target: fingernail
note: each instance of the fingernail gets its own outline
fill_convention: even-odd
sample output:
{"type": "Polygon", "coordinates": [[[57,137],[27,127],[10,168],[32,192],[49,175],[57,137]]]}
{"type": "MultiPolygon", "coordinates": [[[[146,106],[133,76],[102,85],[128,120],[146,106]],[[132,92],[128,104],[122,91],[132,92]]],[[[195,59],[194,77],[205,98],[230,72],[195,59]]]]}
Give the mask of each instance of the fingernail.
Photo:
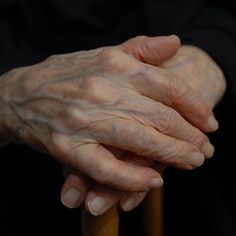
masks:
{"type": "Polygon", "coordinates": [[[161,178],[155,178],[151,180],[149,187],[152,188],[157,188],[162,186],[163,184],[163,179],[161,178]]]}
{"type": "Polygon", "coordinates": [[[194,152],[191,157],[190,162],[193,166],[197,167],[201,166],[204,162],[204,158],[203,154],[202,154],[198,152],[194,152]]]}
{"type": "Polygon", "coordinates": [[[214,146],[209,142],[205,142],[202,147],[201,150],[204,155],[208,158],[211,158],[213,156],[214,152],[214,146]]]}
{"type": "Polygon", "coordinates": [[[129,211],[133,209],[134,207],[135,202],[133,197],[129,197],[125,199],[121,202],[121,206],[122,210],[127,211],[129,211]]]}
{"type": "Polygon", "coordinates": [[[219,127],[219,123],[218,122],[212,114],[208,119],[208,120],[207,124],[210,130],[214,131],[218,129],[219,127]]]}
{"type": "Polygon", "coordinates": [[[88,207],[90,211],[90,213],[94,215],[95,216],[101,215],[105,211],[106,201],[102,198],[97,196],[95,197],[91,200],[88,203],[88,207]]]}
{"type": "Polygon", "coordinates": [[[77,207],[79,201],[81,196],[80,192],[76,189],[74,188],[70,188],[62,195],[62,199],[61,200],[63,204],[64,205],[69,208],[73,208],[77,207]]]}

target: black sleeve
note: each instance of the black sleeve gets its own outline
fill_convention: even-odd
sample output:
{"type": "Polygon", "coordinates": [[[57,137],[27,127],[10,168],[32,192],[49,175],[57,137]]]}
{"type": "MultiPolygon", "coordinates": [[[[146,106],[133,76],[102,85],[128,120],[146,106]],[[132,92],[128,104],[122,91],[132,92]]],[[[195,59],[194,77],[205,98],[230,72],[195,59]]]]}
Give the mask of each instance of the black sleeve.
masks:
{"type": "Polygon", "coordinates": [[[183,44],[191,44],[199,47],[208,52],[219,65],[223,71],[227,80],[228,88],[233,95],[236,102],[236,59],[235,61],[236,53],[236,2],[233,0],[225,0],[220,1],[215,0],[213,1],[205,1],[199,9],[197,16],[192,20],[186,29],[181,36],[183,44]]]}
{"type": "Polygon", "coordinates": [[[0,0],[0,76],[4,73],[14,68],[34,64],[46,58],[46,54],[37,44],[35,39],[39,38],[37,31],[38,27],[35,23],[34,19],[30,18],[31,14],[27,14],[32,11],[27,1],[7,0],[0,0]]]}

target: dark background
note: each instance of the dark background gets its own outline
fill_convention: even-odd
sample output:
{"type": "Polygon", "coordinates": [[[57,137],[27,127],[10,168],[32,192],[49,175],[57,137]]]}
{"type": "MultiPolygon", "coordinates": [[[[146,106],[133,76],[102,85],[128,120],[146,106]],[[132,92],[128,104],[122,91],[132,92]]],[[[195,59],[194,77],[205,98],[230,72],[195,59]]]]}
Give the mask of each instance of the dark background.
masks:
{"type": "MultiPolygon", "coordinates": [[[[13,68],[37,63],[51,55],[117,44],[137,35],[163,35],[176,34],[180,36],[183,42],[199,46],[205,50],[218,62],[225,74],[228,86],[228,90],[224,97],[215,110],[215,114],[220,124],[220,129],[214,134],[209,137],[217,149],[214,158],[206,163],[203,167],[191,172],[175,170],[171,168],[167,169],[164,179],[165,204],[165,236],[211,235],[216,236],[236,236],[236,219],[235,160],[236,156],[235,145],[236,121],[235,106],[235,88],[236,68],[235,64],[236,42],[235,5],[234,1],[209,1],[195,0],[191,1],[157,0],[117,1],[103,0],[63,0],[34,1],[26,0],[1,0],[0,5],[0,74],[4,73],[13,68]]],[[[60,165],[50,157],[36,152],[25,146],[19,146],[11,144],[0,149],[0,235],[22,235],[27,236],[50,235],[80,235],[80,209],[70,210],[62,206],[59,197],[60,189],[63,182],[60,165]]],[[[142,219],[140,213],[143,205],[129,213],[121,214],[121,235],[144,235],[142,219]]]]}

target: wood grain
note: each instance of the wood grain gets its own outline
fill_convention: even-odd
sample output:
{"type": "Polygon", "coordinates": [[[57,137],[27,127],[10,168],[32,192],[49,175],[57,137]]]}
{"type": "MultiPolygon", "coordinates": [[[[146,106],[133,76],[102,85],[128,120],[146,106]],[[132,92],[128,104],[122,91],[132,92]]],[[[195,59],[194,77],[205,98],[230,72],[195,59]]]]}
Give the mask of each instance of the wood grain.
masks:
{"type": "Polygon", "coordinates": [[[161,188],[159,188],[153,190],[149,192],[145,200],[143,207],[143,219],[145,230],[145,236],[163,236],[163,193],[161,188]]]}
{"type": "Polygon", "coordinates": [[[82,236],[118,236],[119,224],[119,210],[117,206],[114,206],[114,207],[104,214],[100,216],[93,216],[87,212],[83,207],[82,211],[82,236]]]}

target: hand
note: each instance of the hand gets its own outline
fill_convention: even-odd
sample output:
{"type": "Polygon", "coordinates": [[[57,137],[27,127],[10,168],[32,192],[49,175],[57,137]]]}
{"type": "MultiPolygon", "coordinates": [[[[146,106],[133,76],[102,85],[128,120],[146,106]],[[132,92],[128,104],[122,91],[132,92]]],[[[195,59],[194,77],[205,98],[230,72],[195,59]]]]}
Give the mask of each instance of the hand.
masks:
{"type": "MultiPolygon", "coordinates": [[[[123,211],[127,211],[131,210],[137,206],[143,200],[147,193],[147,192],[132,193],[123,191],[119,191],[104,185],[100,185],[96,183],[81,173],[64,167],[64,173],[65,181],[61,191],[61,198],[62,202],[66,207],[71,208],[75,208],[80,206],[83,202],[87,210],[92,214],[96,216],[104,213],[114,205],[118,202],[120,202],[120,207],[123,211]]],[[[108,148],[117,159],[123,160],[135,166],[140,166],[151,167],[157,171],[161,174],[167,166],[160,163],[156,163],[145,158],[129,152],[125,152],[121,150],[110,147],[108,148]]]]}
{"type": "Polygon", "coordinates": [[[0,81],[1,91],[1,112],[0,131],[1,137],[29,145],[37,149],[50,154],[62,163],[79,171],[99,183],[118,189],[126,191],[146,191],[154,187],[160,186],[162,182],[159,174],[151,168],[143,167],[135,167],[117,159],[103,145],[110,145],[158,161],[181,168],[191,169],[201,165],[206,157],[212,155],[212,148],[207,137],[200,131],[211,131],[217,129],[217,124],[210,109],[202,99],[180,78],[159,68],[149,65],[158,63],[169,58],[175,54],[179,46],[179,40],[175,37],[166,37],[152,38],[141,37],[130,40],[119,46],[56,56],[51,57],[39,64],[14,70],[2,76],[0,81]]]}
{"type": "Polygon", "coordinates": [[[220,101],[223,96],[226,89],[226,81],[223,73],[219,67],[209,55],[201,49],[194,46],[184,45],[179,49],[177,54],[169,60],[163,63],[161,67],[166,70],[176,74],[186,81],[208,104],[212,109],[220,101]]]}
{"type": "MultiPolygon", "coordinates": [[[[162,67],[183,77],[207,102],[213,108],[223,95],[225,88],[225,82],[223,74],[220,69],[212,59],[203,51],[193,46],[182,46],[176,55],[162,65],[162,67]]],[[[76,172],[70,172],[63,186],[61,195],[63,199],[65,193],[73,186],[76,192],[80,194],[79,201],[77,197],[75,202],[73,202],[73,193],[65,197],[69,197],[69,201],[63,201],[69,207],[78,207],[85,199],[85,206],[92,214],[97,215],[102,214],[113,205],[120,201],[120,207],[124,210],[131,210],[137,206],[142,201],[146,194],[145,192],[139,193],[127,193],[121,192],[102,186],[97,185],[89,192],[91,186],[85,184],[87,180],[81,181],[76,172]],[[101,208],[99,212],[92,208],[92,204],[90,203],[95,196],[98,196],[101,202],[105,204],[106,207],[101,208]]],[[[140,164],[139,157],[136,156],[134,160],[132,157],[133,164],[137,160],[137,165],[140,164]]],[[[165,166],[158,164],[158,169],[163,171],[165,166]]],[[[126,156],[124,160],[130,160],[126,156]]],[[[149,163],[150,167],[154,163],[149,163]]],[[[131,153],[127,154],[131,156],[131,153]]]]}

